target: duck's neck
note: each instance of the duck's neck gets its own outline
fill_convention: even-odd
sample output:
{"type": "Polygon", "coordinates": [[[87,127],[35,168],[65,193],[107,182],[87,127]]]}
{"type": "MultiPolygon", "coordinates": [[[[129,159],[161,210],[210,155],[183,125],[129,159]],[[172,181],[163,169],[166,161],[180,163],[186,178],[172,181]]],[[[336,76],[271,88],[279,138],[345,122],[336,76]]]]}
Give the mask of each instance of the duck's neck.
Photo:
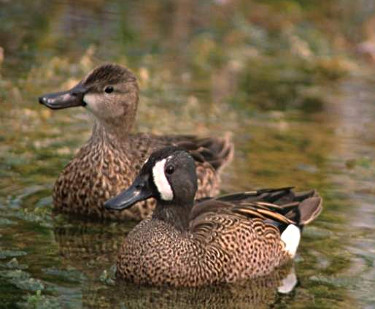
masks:
{"type": "Polygon", "coordinates": [[[152,217],[155,219],[161,220],[170,224],[174,227],[181,232],[187,231],[189,227],[189,219],[191,210],[193,206],[193,199],[192,201],[186,202],[171,203],[171,202],[158,201],[152,217]]]}
{"type": "Polygon", "coordinates": [[[95,120],[91,138],[90,139],[90,143],[103,143],[107,145],[111,145],[117,148],[123,147],[128,139],[129,133],[131,129],[131,126],[127,126],[126,123],[118,123],[120,124],[113,123],[109,125],[101,123],[97,120],[95,120]]]}

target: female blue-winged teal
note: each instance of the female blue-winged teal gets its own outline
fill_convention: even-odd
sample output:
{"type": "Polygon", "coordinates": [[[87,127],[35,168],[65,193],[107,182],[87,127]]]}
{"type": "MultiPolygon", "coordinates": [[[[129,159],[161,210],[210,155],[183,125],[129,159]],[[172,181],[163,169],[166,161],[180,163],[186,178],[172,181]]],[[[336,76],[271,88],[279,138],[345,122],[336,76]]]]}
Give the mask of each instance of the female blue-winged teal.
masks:
{"type": "Polygon", "coordinates": [[[153,200],[145,201],[130,210],[115,213],[107,211],[103,206],[104,202],[117,194],[123,189],[129,186],[145,160],[153,150],[169,145],[177,145],[189,151],[194,158],[198,179],[198,187],[197,198],[217,194],[219,182],[219,171],[231,159],[233,152],[233,145],[229,138],[199,138],[195,136],[158,136],[147,134],[131,134],[130,132],[135,120],[139,91],[136,77],[127,69],[119,65],[107,64],[96,68],[74,87],[68,91],[44,95],[39,98],[40,103],[52,109],[59,109],[77,106],[85,106],[94,116],[95,122],[91,138],[79,151],[73,159],[64,169],[55,183],[53,195],[54,205],[56,209],[64,212],[95,217],[116,219],[131,218],[139,220],[150,214],[155,204],[153,200]]]}
{"type": "Polygon", "coordinates": [[[120,210],[127,208],[139,201],[152,197],[158,201],[151,218],[147,218],[137,225],[128,235],[120,251],[117,263],[117,275],[121,277],[139,284],[186,286],[196,286],[235,281],[242,279],[259,277],[268,274],[294,257],[300,240],[301,228],[315,219],[322,209],[322,200],[314,190],[303,193],[293,193],[292,188],[270,189],[240,193],[214,198],[205,198],[194,204],[194,198],[197,188],[197,176],[195,171],[193,158],[185,151],[175,147],[167,147],[153,153],[145,164],[131,186],[119,195],[105,203],[105,208],[120,210]]]}

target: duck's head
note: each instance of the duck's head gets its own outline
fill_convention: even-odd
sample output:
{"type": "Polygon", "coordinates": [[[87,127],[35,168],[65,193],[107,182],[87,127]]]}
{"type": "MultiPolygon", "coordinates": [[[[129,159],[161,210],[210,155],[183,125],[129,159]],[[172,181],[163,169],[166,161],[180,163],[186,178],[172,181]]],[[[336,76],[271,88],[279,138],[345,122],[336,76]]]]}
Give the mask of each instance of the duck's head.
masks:
{"type": "Polygon", "coordinates": [[[180,204],[193,203],[195,194],[197,190],[197,177],[193,158],[185,151],[179,148],[171,146],[155,151],[145,163],[131,186],[117,196],[109,200],[105,204],[105,208],[120,210],[128,208],[137,202],[153,197],[163,204],[180,204]]]}
{"type": "Polygon", "coordinates": [[[137,80],[133,73],[124,67],[114,64],[106,64],[98,67],[91,71],[87,76],[71,89],[66,91],[48,94],[39,97],[39,102],[44,105],[52,109],[62,109],[71,107],[82,106],[88,109],[99,121],[110,123],[115,123],[118,121],[124,121],[124,116],[130,121],[135,118],[138,101],[138,87],[137,80]]]}

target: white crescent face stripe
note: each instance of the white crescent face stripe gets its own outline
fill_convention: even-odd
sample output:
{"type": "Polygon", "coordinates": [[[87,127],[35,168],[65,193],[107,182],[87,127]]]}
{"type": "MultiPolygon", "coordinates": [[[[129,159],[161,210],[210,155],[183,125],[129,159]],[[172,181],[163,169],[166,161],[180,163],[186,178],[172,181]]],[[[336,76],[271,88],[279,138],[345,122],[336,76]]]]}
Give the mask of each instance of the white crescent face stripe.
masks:
{"type": "Polygon", "coordinates": [[[159,191],[161,198],[162,199],[168,201],[173,200],[173,192],[171,187],[165,175],[164,169],[165,167],[166,159],[157,162],[153,168],[152,171],[153,179],[158,191],[159,191]]]}

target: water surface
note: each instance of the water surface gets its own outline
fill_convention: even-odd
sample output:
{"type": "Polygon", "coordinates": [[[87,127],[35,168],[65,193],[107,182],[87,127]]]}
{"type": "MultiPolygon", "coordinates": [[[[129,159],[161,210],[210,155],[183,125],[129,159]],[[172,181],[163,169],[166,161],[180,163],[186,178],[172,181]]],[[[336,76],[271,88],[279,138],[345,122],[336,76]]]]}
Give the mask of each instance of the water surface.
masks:
{"type": "Polygon", "coordinates": [[[4,307],[71,308],[87,307],[104,308],[131,308],[151,306],[169,308],[209,307],[228,308],[257,307],[366,308],[375,307],[375,192],[373,179],[375,175],[375,90],[371,54],[356,53],[363,41],[372,40],[373,1],[325,1],[324,4],[310,1],[160,1],[40,1],[0,1],[0,45],[5,51],[0,73],[0,297],[4,307]],[[223,174],[223,193],[263,187],[294,186],[299,190],[316,188],[324,198],[324,210],[319,219],[305,229],[295,264],[266,278],[227,286],[187,289],[139,287],[113,281],[113,266],[118,248],[127,232],[134,226],[135,222],[113,223],[86,222],[52,214],[51,188],[60,171],[89,136],[92,120],[83,108],[52,112],[37,103],[37,95],[70,87],[96,65],[109,61],[118,62],[131,68],[139,78],[142,91],[136,130],[157,133],[193,133],[203,135],[219,135],[231,131],[236,147],[235,159],[223,174]],[[280,285],[289,272],[295,272],[299,283],[289,294],[280,293],[280,285]]]}

